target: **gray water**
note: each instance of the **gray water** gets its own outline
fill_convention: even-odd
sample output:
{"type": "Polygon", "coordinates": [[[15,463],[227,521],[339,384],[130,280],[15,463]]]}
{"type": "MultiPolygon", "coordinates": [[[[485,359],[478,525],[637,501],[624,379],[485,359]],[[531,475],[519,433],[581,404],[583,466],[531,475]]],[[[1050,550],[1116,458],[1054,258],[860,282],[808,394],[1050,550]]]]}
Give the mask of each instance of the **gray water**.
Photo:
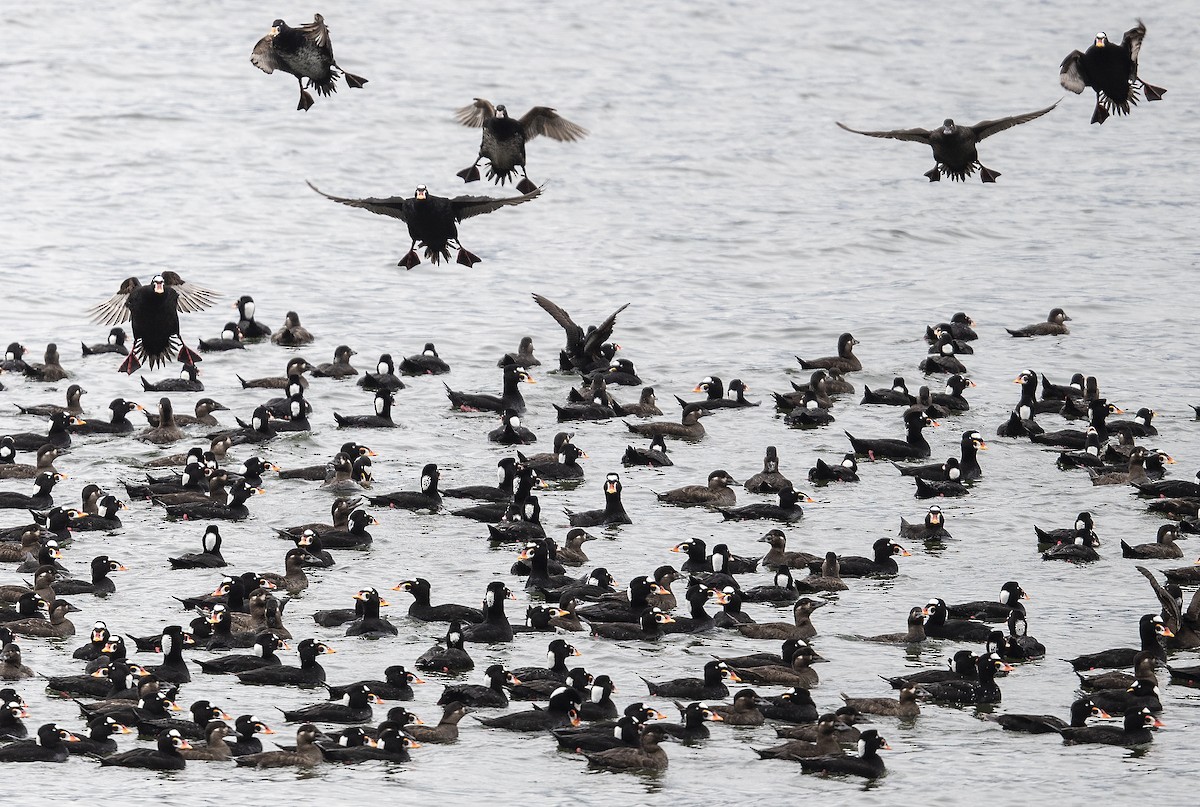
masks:
{"type": "MultiPolygon", "coordinates": [[[[1115,39],[1135,22],[1127,4],[1010,4],[518,3],[455,4],[354,3],[323,7],[341,65],[371,81],[296,113],[292,78],[259,73],[247,56],[274,16],[305,23],[314,8],[226,3],[38,3],[5,6],[3,203],[0,254],[4,343],[19,338],[35,357],[56,340],[93,417],[117,394],[155,404],[107,358],[80,359],[75,345],[104,337],[85,314],[127,278],[169,269],[223,294],[221,306],[183,319],[188,342],[218,334],[239,294],[254,295],[260,320],[275,326],[294,308],[318,340],[300,353],[315,362],[349,342],[366,368],[381,351],[406,356],[431,339],[454,368],[447,380],[456,390],[498,390],[497,357],[531,334],[544,361],[554,358],[562,332],[528,297],[538,291],[590,324],[628,301],[615,337],[667,403],[709,373],[745,379],[755,400],[805,377],[792,356],[830,355],[839,332],[853,330],[865,368],[853,382],[883,387],[898,373],[919,385],[923,327],[964,309],[979,321],[970,409],[931,434],[935,459],[955,454],[963,428],[992,435],[1018,396],[1011,377],[1028,366],[1062,381],[1078,370],[1098,376],[1107,398],[1130,410],[1151,405],[1175,475],[1190,479],[1200,454],[1193,301],[1197,103],[1184,80],[1197,56],[1191,3],[1169,1],[1147,9],[1142,74],[1170,94],[1102,126],[1088,126],[1093,101],[1058,87],[1057,63],[1103,28],[1115,39]],[[451,112],[478,96],[522,110],[547,103],[592,132],[582,143],[533,142],[529,174],[547,190],[537,202],[465,222],[462,240],[484,263],[398,270],[408,239],[400,223],[321,200],[302,181],[342,196],[408,195],[421,182],[436,194],[502,193],[453,176],[475,157],[479,133],[456,126],[451,112]],[[1066,95],[1053,114],[984,142],[983,162],[1003,175],[995,185],[926,182],[927,148],[843,133],[833,121],[868,129],[937,125],[947,115],[966,123],[1039,109],[1066,95]],[[1056,304],[1073,316],[1071,336],[1017,342],[1001,329],[1040,320],[1056,304]]],[[[288,785],[288,795],[562,803],[641,802],[661,793],[682,804],[840,794],[868,804],[957,803],[960,789],[1024,800],[1051,792],[1064,799],[1181,795],[1173,777],[1195,770],[1197,694],[1164,686],[1164,728],[1150,749],[1062,748],[1057,737],[1008,736],[974,709],[931,706],[913,724],[880,717],[890,775],[874,785],[801,776],[795,764],[757,761],[750,748],[773,743],[774,730],[717,728],[701,747],[668,746],[670,770],[655,778],[590,772],[544,737],[485,730],[467,718],[458,745],[420,749],[411,763],[257,773],[200,762],[170,776],[100,768],[86,760],[5,770],[10,786],[43,797],[191,801],[288,785]]],[[[995,438],[972,496],[942,503],[955,540],[936,554],[915,546],[895,579],[860,581],[817,614],[821,709],[839,706],[838,693],[886,695],[877,675],[943,662],[957,646],[936,641],[916,658],[851,637],[902,629],[907,609],[936,595],[951,601],[990,597],[1010,578],[1030,591],[1029,629],[1050,651],[1003,680],[1003,710],[1065,714],[1076,682],[1063,657],[1136,642],[1137,617],[1159,607],[1117,540],[1150,541],[1159,522],[1123,488],[1098,488],[1055,469],[1051,451],[995,438]],[[1081,508],[1096,513],[1104,559],[1085,568],[1041,561],[1031,526],[1065,526],[1081,508]]],[[[632,524],[587,548],[622,581],[672,561],[671,544],[695,536],[752,555],[764,527],[656,505],[651,492],[698,481],[720,466],[741,480],[759,470],[764,445],[778,445],[785,471],[798,485],[817,457],[836,458],[848,448],[841,429],[863,436],[899,436],[897,411],[856,406],[858,394],[841,399],[831,428],[790,432],[769,407],[711,417],[704,442],[675,447],[673,469],[621,471],[632,524]]],[[[433,580],[435,601],[475,602],[491,578],[506,579],[513,552],[491,549],[474,521],[384,511],[370,552],[343,554],[286,613],[294,634],[324,638],[341,651],[324,665],[335,684],[412,662],[445,627],[407,620],[403,595],[391,609],[400,637],[372,643],[308,625],[311,610],[347,606],[354,590],[421,575],[433,580]]],[[[317,462],[352,437],[375,448],[378,489],[413,489],[422,464],[437,461],[446,487],[490,481],[502,450],[485,442],[492,419],[449,412],[440,379],[421,378],[399,395],[394,432],[339,432],[330,413],[368,411],[371,399],[349,383],[314,383],[314,433],[277,439],[266,455],[286,467],[317,462]]],[[[68,554],[72,569],[104,551],[131,566],[108,601],[75,596],[80,633],[98,617],[125,633],[143,634],[189,619],[168,597],[211,589],[215,574],[168,571],[165,557],[198,546],[202,525],[170,522],[138,503],[117,535],[83,534],[68,554]]],[[[787,530],[792,548],[860,554],[926,509],[889,465],[863,467],[861,485],[817,490],[802,523],[787,530]]],[[[589,671],[613,675],[621,705],[645,695],[640,679],[695,674],[709,655],[777,648],[717,633],[644,647],[572,636],[589,671]]],[[[270,528],[324,518],[330,498],[305,483],[269,481],[249,520],[223,530],[234,567],[280,570],[284,548],[270,528]]],[[[618,469],[627,433],[615,422],[576,425],[576,442],[591,454],[582,486],[541,496],[549,532],[563,535],[561,508],[599,507],[603,474],[618,469]]],[[[72,503],[88,481],[116,490],[158,451],[127,439],[85,438],[59,466],[72,476],[55,500],[72,503]]],[[[279,373],[292,352],[262,344],[203,361],[206,392],[245,418],[263,394],[239,389],[235,378],[279,373]]],[[[314,702],[320,693],[242,687],[225,678],[197,675],[182,701],[209,697],[234,714],[253,712],[290,735],[274,709],[314,702]]],[[[548,444],[570,379],[538,373],[525,422],[548,444]]],[[[476,663],[538,664],[550,635],[531,635],[506,646],[471,647],[476,663]]],[[[69,642],[23,641],[27,664],[46,675],[73,672],[69,642]]],[[[30,726],[50,720],[81,728],[72,704],[47,698],[29,681],[30,726]]],[[[5,374],[4,402],[58,401],[66,384],[35,385],[5,374]]],[[[430,675],[412,708],[432,723],[443,679],[430,675]]],[[[0,433],[39,427],[3,407],[0,433]]],[[[747,605],[756,620],[788,619],[788,611],[747,605]]]]}

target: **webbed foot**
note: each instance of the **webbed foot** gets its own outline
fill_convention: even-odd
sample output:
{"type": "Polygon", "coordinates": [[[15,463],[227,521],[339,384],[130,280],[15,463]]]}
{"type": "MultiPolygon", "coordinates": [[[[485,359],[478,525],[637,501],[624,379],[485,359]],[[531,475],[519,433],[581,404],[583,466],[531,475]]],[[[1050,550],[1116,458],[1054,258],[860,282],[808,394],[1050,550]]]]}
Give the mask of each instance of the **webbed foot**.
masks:
{"type": "Polygon", "coordinates": [[[477,256],[460,246],[457,258],[457,263],[470,267],[482,260],[477,256]]]}

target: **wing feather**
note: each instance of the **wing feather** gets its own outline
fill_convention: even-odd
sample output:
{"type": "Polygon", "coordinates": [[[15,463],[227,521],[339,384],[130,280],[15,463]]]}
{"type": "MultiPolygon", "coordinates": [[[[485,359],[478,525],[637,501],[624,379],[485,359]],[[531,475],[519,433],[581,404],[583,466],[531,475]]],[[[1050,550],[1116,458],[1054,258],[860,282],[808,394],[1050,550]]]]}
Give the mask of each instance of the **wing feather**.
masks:
{"type": "Polygon", "coordinates": [[[252,52],[250,59],[253,65],[269,75],[281,66],[276,58],[273,46],[274,34],[269,33],[256,44],[252,52]]]}
{"type": "Polygon", "coordinates": [[[544,310],[569,334],[580,331],[580,327],[573,321],[568,313],[554,302],[538,294],[534,293],[532,296],[536,303],[544,310]]]}
{"type": "Polygon", "coordinates": [[[487,99],[475,98],[472,104],[461,108],[455,112],[456,121],[465,126],[477,128],[481,127],[495,116],[495,108],[487,99]]]}
{"type": "Polygon", "coordinates": [[[1146,28],[1143,22],[1138,18],[1136,27],[1125,32],[1123,36],[1122,44],[1129,52],[1133,65],[1130,79],[1136,79],[1137,75],[1137,67],[1140,51],[1146,32],[1146,28]]]}
{"type": "Polygon", "coordinates": [[[125,322],[130,319],[131,313],[127,306],[129,295],[142,284],[136,277],[130,277],[123,281],[117,293],[105,302],[93,307],[89,311],[93,322],[111,327],[125,322]]]}
{"type": "Polygon", "coordinates": [[[1080,50],[1074,50],[1063,61],[1060,66],[1060,84],[1066,89],[1077,94],[1081,93],[1090,83],[1083,66],[1082,60],[1084,55],[1080,50]]]}
{"type": "Polygon", "coordinates": [[[311,42],[318,48],[332,56],[332,47],[328,29],[321,14],[314,14],[313,22],[299,26],[298,30],[311,42]]]}
{"type": "Polygon", "coordinates": [[[372,198],[357,199],[334,196],[323,192],[306,180],[306,184],[317,193],[333,201],[354,207],[365,209],[371,212],[396,218],[406,221],[406,215],[404,204],[408,200],[404,197],[372,198]]]}
{"type": "Polygon", "coordinates": [[[847,131],[873,137],[919,142],[929,145],[931,132],[925,129],[917,128],[901,130],[881,131],[864,131],[851,128],[837,121],[838,126],[847,131]]]}
{"type": "Polygon", "coordinates": [[[499,198],[472,196],[464,196],[456,197],[450,200],[456,219],[460,221],[464,219],[494,211],[506,206],[518,205],[536,198],[541,195],[544,187],[539,187],[528,193],[515,197],[499,198]]]}
{"type": "Polygon", "coordinates": [[[1160,603],[1164,620],[1173,631],[1177,630],[1181,623],[1181,616],[1179,604],[1175,600],[1158,582],[1153,573],[1145,567],[1139,565],[1135,567],[1149,582],[1160,603]]]}
{"type": "Polygon", "coordinates": [[[203,310],[213,305],[219,294],[214,291],[202,286],[184,281],[176,272],[168,270],[161,273],[166,285],[172,287],[176,292],[177,296],[176,309],[182,312],[191,313],[203,310]]]}
{"type": "Polygon", "coordinates": [[[999,132],[1033,120],[1046,114],[1055,108],[1059,102],[1056,102],[1050,106],[1037,111],[995,120],[983,121],[971,127],[980,140],[999,132]]]}
{"type": "Polygon", "coordinates": [[[553,108],[539,106],[531,109],[519,120],[527,141],[539,135],[543,135],[559,141],[572,142],[585,137],[588,133],[586,129],[560,116],[553,108]]]}
{"type": "Polygon", "coordinates": [[[584,353],[590,355],[599,353],[600,348],[613,334],[617,316],[631,304],[626,303],[613,312],[605,321],[586,337],[584,344],[584,353]]]}

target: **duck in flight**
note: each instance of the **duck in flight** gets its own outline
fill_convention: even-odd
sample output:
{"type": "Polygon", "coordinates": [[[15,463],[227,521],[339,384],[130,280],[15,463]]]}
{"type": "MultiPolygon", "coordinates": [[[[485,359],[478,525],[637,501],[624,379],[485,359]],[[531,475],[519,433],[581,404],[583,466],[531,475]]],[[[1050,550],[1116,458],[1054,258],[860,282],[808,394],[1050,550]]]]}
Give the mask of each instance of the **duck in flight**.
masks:
{"type": "Polygon", "coordinates": [[[918,128],[884,131],[862,131],[837,123],[844,130],[872,137],[912,141],[926,144],[932,148],[936,166],[924,174],[931,182],[940,180],[943,175],[955,181],[965,181],[978,169],[983,182],[992,184],[1001,174],[982,165],[977,154],[977,146],[980,141],[994,134],[1043,116],[1057,106],[1057,102],[1049,107],[1030,113],[980,122],[971,126],[959,126],[951,119],[946,119],[941,127],[930,130],[918,128]]]}
{"type": "Polygon", "coordinates": [[[541,196],[542,188],[537,188],[520,196],[505,198],[496,198],[477,196],[441,197],[430,194],[425,185],[417,185],[414,197],[367,198],[357,199],[333,196],[325,193],[308,182],[309,187],[326,198],[349,206],[362,208],[371,212],[400,219],[406,223],[412,242],[410,250],[398,264],[410,269],[422,262],[415,251],[418,243],[424,246],[426,258],[437,265],[443,259],[450,261],[450,248],[458,249],[457,262],[470,267],[482,259],[460,246],[456,224],[464,219],[494,211],[506,206],[518,205],[541,196]]]}

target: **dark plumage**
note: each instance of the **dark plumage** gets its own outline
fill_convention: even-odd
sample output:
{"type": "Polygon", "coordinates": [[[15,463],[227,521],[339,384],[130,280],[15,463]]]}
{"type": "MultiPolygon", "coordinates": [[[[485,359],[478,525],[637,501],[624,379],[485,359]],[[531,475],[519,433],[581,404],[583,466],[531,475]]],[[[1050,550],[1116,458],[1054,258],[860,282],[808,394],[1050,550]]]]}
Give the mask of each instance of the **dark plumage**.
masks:
{"type": "Polygon", "coordinates": [[[166,271],[153,277],[149,286],[143,286],[136,277],[127,278],[113,297],[92,309],[93,321],[106,325],[116,325],[130,319],[134,338],[133,348],[119,369],[130,375],[147,360],[151,368],[164,364],[170,359],[172,350],[178,350],[177,359],[185,364],[193,364],[201,358],[185,346],[179,332],[179,312],[189,313],[205,309],[212,304],[216,295],[212,291],[186,282],[174,271],[166,271]]]}
{"type": "Polygon", "coordinates": [[[873,137],[912,141],[926,144],[932,148],[936,166],[925,174],[931,181],[938,181],[944,175],[956,181],[966,181],[978,168],[983,182],[993,182],[1001,174],[983,166],[979,161],[977,147],[979,141],[999,132],[1038,118],[1055,108],[1056,104],[1034,112],[993,120],[986,120],[970,126],[956,125],[952,119],[946,119],[940,128],[929,130],[919,128],[887,131],[864,131],[853,129],[839,122],[838,126],[848,131],[873,137]]]}
{"type": "Polygon", "coordinates": [[[295,76],[300,86],[300,100],[296,109],[305,111],[313,105],[313,97],[305,90],[304,79],[308,79],[308,87],[327,97],[335,92],[339,71],[343,72],[347,85],[352,88],[363,88],[367,79],[340,70],[334,58],[329,30],[320,14],[314,14],[313,22],[292,29],[281,18],[274,21],[270,30],[255,46],[250,57],[253,64],[268,75],[277,69],[295,76]]]}
{"type": "Polygon", "coordinates": [[[467,183],[481,179],[478,165],[484,158],[489,161],[487,178],[501,185],[512,179],[519,169],[522,178],[516,189],[524,194],[537,189],[525,173],[525,143],[541,134],[559,141],[573,142],[587,135],[586,130],[560,116],[554,109],[542,106],[534,107],[519,119],[510,118],[504,105],[494,106],[485,99],[475,98],[474,103],[457,111],[456,118],[462,125],[484,129],[478,158],[472,166],[457,173],[467,183]]]}
{"type": "Polygon", "coordinates": [[[1147,709],[1126,712],[1122,726],[1103,725],[1097,726],[1069,727],[1062,729],[1061,733],[1065,744],[1094,743],[1125,746],[1140,745],[1152,742],[1153,736],[1152,728],[1160,727],[1164,724],[1147,709]]]}
{"type": "Polygon", "coordinates": [[[796,357],[803,369],[810,370],[837,370],[843,373],[848,372],[860,371],[862,367],[861,362],[853,353],[853,346],[860,343],[849,333],[842,333],[838,340],[838,355],[830,357],[808,360],[796,357]]]}
{"type": "Polygon", "coordinates": [[[1065,326],[1064,322],[1072,319],[1060,308],[1055,308],[1050,311],[1046,321],[1034,324],[1017,329],[1006,329],[1011,336],[1018,337],[1029,337],[1043,335],[1064,335],[1069,333],[1069,329],[1065,326]]]}
{"type": "Polygon", "coordinates": [[[153,749],[145,748],[138,748],[103,758],[100,762],[101,766],[114,766],[160,770],[183,770],[187,765],[179,751],[193,747],[176,729],[167,729],[158,734],[157,747],[153,749]]]}
{"type": "Polygon", "coordinates": [[[419,264],[420,260],[415,250],[418,243],[424,246],[426,258],[436,264],[443,260],[450,261],[450,248],[458,249],[457,263],[469,266],[479,262],[479,258],[462,247],[458,240],[457,224],[464,219],[494,211],[506,206],[517,205],[537,198],[542,192],[542,188],[536,188],[520,196],[500,199],[488,197],[462,196],[451,198],[435,196],[429,193],[425,185],[418,185],[413,198],[398,197],[357,199],[333,196],[324,193],[308,182],[310,188],[329,199],[350,206],[362,208],[374,213],[400,219],[406,223],[412,243],[409,251],[399,263],[409,269],[419,264]]]}
{"type": "Polygon", "coordinates": [[[281,767],[310,767],[321,763],[324,758],[324,751],[315,743],[320,731],[310,723],[305,723],[297,729],[295,749],[270,751],[248,754],[234,757],[236,765],[244,767],[254,767],[259,769],[281,767]]]}
{"type": "Polygon", "coordinates": [[[930,445],[921,432],[925,427],[938,425],[924,413],[909,411],[905,413],[906,440],[886,439],[859,439],[845,431],[856,454],[868,456],[871,460],[886,459],[922,459],[931,455],[930,445]]]}
{"type": "Polygon", "coordinates": [[[1012,713],[995,716],[995,721],[1006,730],[1038,734],[1045,733],[1060,733],[1069,726],[1078,728],[1087,725],[1087,718],[1094,716],[1100,719],[1108,719],[1110,715],[1095,705],[1089,697],[1075,700],[1071,706],[1069,723],[1056,716],[1012,713]]]}
{"type": "Polygon", "coordinates": [[[876,730],[870,729],[861,733],[858,743],[858,756],[841,755],[821,756],[809,758],[802,758],[798,760],[804,772],[809,773],[857,775],[870,779],[878,778],[886,773],[885,764],[878,754],[879,749],[891,750],[888,743],[876,730]]]}
{"type": "Polygon", "coordinates": [[[574,512],[565,509],[571,527],[590,527],[619,524],[631,524],[632,520],[628,516],[621,501],[621,484],[618,474],[611,473],[606,476],[604,488],[605,498],[605,508],[597,510],[574,512]]]}
{"type": "Polygon", "coordinates": [[[59,763],[67,761],[69,755],[68,744],[78,743],[79,739],[65,729],[60,728],[51,722],[40,727],[35,740],[24,740],[0,748],[0,762],[50,762],[59,763]]]}
{"type": "Polygon", "coordinates": [[[1092,45],[1085,52],[1073,51],[1063,61],[1060,67],[1060,83],[1064,88],[1077,94],[1082,93],[1085,87],[1091,87],[1096,92],[1096,106],[1090,123],[1101,124],[1113,113],[1123,116],[1129,114],[1132,106],[1137,104],[1139,88],[1144,92],[1147,101],[1159,101],[1167,90],[1146,83],[1138,77],[1138,59],[1147,28],[1139,19],[1136,27],[1125,32],[1119,46],[1111,43],[1104,32],[1097,33],[1092,45]]]}

